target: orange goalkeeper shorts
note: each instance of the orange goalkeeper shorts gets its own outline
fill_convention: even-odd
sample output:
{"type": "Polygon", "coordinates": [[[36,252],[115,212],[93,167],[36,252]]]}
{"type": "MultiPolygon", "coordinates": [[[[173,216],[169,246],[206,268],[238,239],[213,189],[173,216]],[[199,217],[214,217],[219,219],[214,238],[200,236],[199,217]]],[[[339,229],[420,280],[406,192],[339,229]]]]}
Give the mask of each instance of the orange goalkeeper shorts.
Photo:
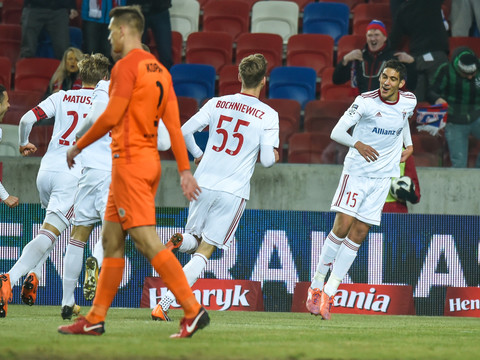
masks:
{"type": "Polygon", "coordinates": [[[121,223],[123,231],[134,227],[143,226],[156,225],[155,210],[155,197],[161,174],[161,170],[160,161],[149,161],[144,163],[116,164],[112,165],[112,176],[106,208],[105,215],[105,220],[112,222],[121,223]]]}

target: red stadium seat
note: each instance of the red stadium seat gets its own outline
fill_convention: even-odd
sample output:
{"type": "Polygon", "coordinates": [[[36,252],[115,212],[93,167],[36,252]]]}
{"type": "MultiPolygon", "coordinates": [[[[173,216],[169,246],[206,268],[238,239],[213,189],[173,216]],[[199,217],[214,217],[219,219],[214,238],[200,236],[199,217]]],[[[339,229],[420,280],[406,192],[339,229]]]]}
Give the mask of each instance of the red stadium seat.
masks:
{"type": "Polygon", "coordinates": [[[371,21],[375,19],[383,22],[384,23],[388,33],[391,29],[392,21],[391,13],[389,4],[375,3],[363,3],[356,6],[353,12],[353,35],[366,35],[366,28],[371,21]]]}
{"type": "Polygon", "coordinates": [[[300,123],[300,117],[301,109],[300,105],[297,101],[288,99],[265,99],[264,102],[278,112],[280,124],[280,142],[284,144],[288,143],[288,141],[291,135],[299,131],[300,123]]]}
{"type": "Polygon", "coordinates": [[[257,53],[262,53],[268,62],[267,73],[268,75],[274,67],[282,66],[283,56],[283,41],[280,35],[268,33],[244,33],[237,38],[236,57],[236,64],[239,64],[243,58],[249,55],[257,53]]]}
{"type": "Polygon", "coordinates": [[[21,26],[18,24],[0,24],[0,56],[4,56],[9,58],[13,66],[17,61],[19,57],[20,53],[21,35],[21,26]]]}
{"type": "Polygon", "coordinates": [[[7,24],[20,24],[22,9],[23,11],[23,6],[24,0],[7,0],[3,1],[3,5],[1,9],[1,15],[2,23],[7,24]]]}
{"type": "Polygon", "coordinates": [[[322,73],[321,85],[320,96],[320,100],[334,100],[343,99],[348,102],[349,101],[353,101],[358,91],[356,88],[351,87],[350,81],[344,84],[338,85],[332,83],[332,76],[334,69],[333,67],[329,67],[324,69],[322,73]]]}
{"type": "Polygon", "coordinates": [[[288,148],[288,163],[326,163],[326,159],[322,157],[322,153],[329,145],[332,141],[330,138],[329,134],[321,133],[295,133],[290,138],[288,148]]]}
{"type": "MultiPolygon", "coordinates": [[[[240,92],[241,88],[241,83],[238,79],[238,65],[227,65],[222,68],[219,74],[218,89],[218,93],[220,96],[234,94],[240,92]]],[[[261,90],[260,97],[262,100],[266,98],[266,91],[267,85],[261,90]]]]}
{"type": "Polygon", "coordinates": [[[443,141],[440,137],[436,137],[424,132],[421,132],[411,135],[414,149],[415,160],[416,166],[430,166],[435,167],[442,166],[442,161],[444,154],[444,148],[443,141]]]}
{"type": "Polygon", "coordinates": [[[53,125],[37,125],[39,124],[33,126],[29,137],[29,141],[37,147],[37,151],[31,156],[42,157],[46,153],[53,131],[53,125]]]}
{"type": "Polygon", "coordinates": [[[333,38],[331,36],[322,34],[297,34],[290,37],[288,41],[286,58],[287,66],[301,66],[313,68],[319,76],[325,67],[333,66],[334,42],[333,38]]]}
{"type": "Polygon", "coordinates": [[[322,132],[330,134],[333,128],[350,105],[350,102],[346,102],[341,100],[331,100],[327,101],[323,100],[314,100],[307,103],[305,108],[304,121],[304,130],[307,132],[322,132]]]}
{"type": "Polygon", "coordinates": [[[203,31],[216,31],[229,33],[234,40],[241,34],[249,31],[251,5],[244,1],[240,0],[218,0],[208,2],[203,9],[203,31]]]}
{"type": "Polygon", "coordinates": [[[21,118],[25,113],[33,108],[40,103],[45,93],[44,91],[34,91],[14,90],[8,91],[10,107],[3,120],[4,123],[18,125],[21,118]]]}
{"type": "Polygon", "coordinates": [[[183,54],[183,38],[181,33],[176,31],[172,31],[172,56],[173,64],[178,64],[182,62],[183,54]]]}
{"type": "Polygon", "coordinates": [[[8,57],[0,56],[0,84],[2,84],[8,90],[10,90],[11,86],[11,82],[12,72],[11,74],[12,65],[11,61],[8,57]]]}
{"type": "Polygon", "coordinates": [[[49,58],[24,58],[17,61],[15,73],[15,90],[40,91],[46,92],[51,78],[60,63],[61,60],[49,58]]]}
{"type": "Polygon", "coordinates": [[[192,117],[198,110],[198,104],[195,98],[187,97],[183,96],[179,96],[177,97],[178,107],[179,105],[180,120],[182,125],[192,117]]]}
{"type": "Polygon", "coordinates": [[[227,33],[215,32],[196,32],[189,35],[186,44],[186,57],[185,59],[187,64],[205,64],[213,66],[218,74],[221,69],[224,65],[232,64],[232,57],[233,39],[231,35],[227,33]]]}
{"type": "Polygon", "coordinates": [[[358,49],[363,49],[366,43],[366,39],[365,35],[346,35],[342,37],[338,41],[336,61],[337,65],[341,61],[346,54],[353,50],[358,49]]]}

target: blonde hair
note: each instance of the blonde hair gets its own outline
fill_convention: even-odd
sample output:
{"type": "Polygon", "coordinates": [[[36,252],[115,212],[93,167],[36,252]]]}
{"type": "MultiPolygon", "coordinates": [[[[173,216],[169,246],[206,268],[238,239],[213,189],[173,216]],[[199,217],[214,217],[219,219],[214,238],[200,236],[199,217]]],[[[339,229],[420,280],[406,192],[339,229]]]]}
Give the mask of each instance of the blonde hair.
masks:
{"type": "Polygon", "coordinates": [[[78,63],[80,77],[83,83],[91,85],[96,85],[100,80],[109,78],[109,69],[110,63],[109,59],[100,53],[96,53],[91,55],[85,54],[83,59],[78,63]]]}
{"type": "Polygon", "coordinates": [[[63,81],[67,78],[69,74],[66,68],[67,55],[71,52],[73,52],[78,63],[84,56],[83,52],[79,49],[74,47],[69,47],[64,53],[61,61],[59,65],[53,75],[50,81],[49,88],[49,92],[52,93],[56,84],[59,84],[60,88],[61,88],[63,81]]]}
{"type": "Polygon", "coordinates": [[[250,55],[242,59],[238,67],[240,76],[242,80],[243,86],[248,89],[252,89],[257,87],[265,76],[267,68],[268,63],[265,58],[262,54],[253,54],[255,55],[250,55]]]}

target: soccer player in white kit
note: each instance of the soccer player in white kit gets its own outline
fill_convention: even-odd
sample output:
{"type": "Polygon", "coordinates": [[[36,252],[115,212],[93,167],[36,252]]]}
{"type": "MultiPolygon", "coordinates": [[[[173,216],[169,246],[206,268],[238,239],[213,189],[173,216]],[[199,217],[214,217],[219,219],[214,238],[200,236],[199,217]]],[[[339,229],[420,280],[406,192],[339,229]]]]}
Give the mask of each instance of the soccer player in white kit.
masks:
{"type": "Polygon", "coordinates": [[[91,101],[95,85],[101,78],[91,79],[88,74],[79,73],[83,81],[82,88],[77,90],[61,91],[53,94],[29,111],[21,118],[19,126],[19,149],[22,155],[27,156],[36,151],[36,146],[28,141],[29,134],[34,123],[38,120],[55,117],[53,133],[46,153],[42,159],[37,178],[37,186],[42,207],[46,208],[46,217],[36,237],[25,246],[20,257],[8,273],[0,275],[0,317],[5,317],[7,313],[7,307],[12,295],[12,286],[16,284],[21,277],[33,269],[35,270],[27,276],[22,287],[22,301],[29,305],[33,305],[36,299],[36,291],[38,286],[40,271],[38,265],[43,263],[49,255],[61,233],[69,226],[73,211],[73,205],[82,166],[69,169],[65,160],[67,150],[75,141],[76,129],[84,120],[91,106],[91,101]]]}
{"type": "MultiPolygon", "coordinates": [[[[194,284],[204,269],[208,260],[216,248],[227,250],[230,246],[250,193],[250,179],[253,174],[259,151],[261,164],[266,167],[272,166],[279,158],[276,149],[279,143],[279,122],[278,113],[258,99],[261,90],[265,84],[265,76],[267,63],[263,55],[255,54],[242,59],[239,65],[239,80],[242,84],[240,93],[211,99],[191,118],[181,127],[188,150],[193,156],[198,167],[194,175],[202,191],[197,200],[190,202],[188,218],[184,234],[174,234],[166,246],[177,249],[182,252],[193,253],[192,259],[183,267],[190,287],[194,284]],[[209,125],[209,136],[204,154],[196,144],[192,133],[201,131],[209,125]]],[[[169,290],[152,312],[152,319],[157,320],[170,321],[167,312],[175,297],[169,290]]]]}
{"type": "Polygon", "coordinates": [[[366,237],[371,226],[380,224],[382,209],[389,191],[392,177],[398,177],[400,173],[399,162],[404,162],[413,153],[413,149],[408,120],[413,113],[416,103],[415,94],[398,90],[405,85],[406,70],[403,64],[396,60],[388,60],[380,76],[380,89],[360,94],[332,130],[331,139],[350,148],[345,160],[342,175],[331,205],[331,210],[336,212],[334,224],[324,243],[313,279],[308,291],[306,306],[313,315],[319,315],[325,320],[329,320],[333,299],[342,280],[347,273],[356,257],[359,247],[366,237]],[[333,267],[329,278],[324,287],[324,280],[333,262],[333,267]],[[347,131],[355,125],[352,136],[347,131]],[[402,151],[402,145],[407,149],[402,151]]]}

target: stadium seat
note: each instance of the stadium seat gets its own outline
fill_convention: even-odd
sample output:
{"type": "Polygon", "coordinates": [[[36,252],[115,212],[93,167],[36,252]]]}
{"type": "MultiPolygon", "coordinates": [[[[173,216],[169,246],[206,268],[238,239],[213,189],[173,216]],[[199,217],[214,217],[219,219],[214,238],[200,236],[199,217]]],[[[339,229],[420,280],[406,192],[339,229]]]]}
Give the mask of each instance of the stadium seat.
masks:
{"type": "Polygon", "coordinates": [[[338,64],[343,58],[346,54],[353,50],[358,49],[363,49],[366,43],[366,39],[365,35],[345,35],[338,40],[337,48],[336,63],[338,64]]]}
{"type": "Polygon", "coordinates": [[[212,65],[198,64],[175,64],[170,70],[174,86],[174,89],[177,96],[183,96],[195,98],[199,105],[203,104],[204,100],[208,99],[214,96],[215,92],[215,69],[212,65]]]}
{"type": "Polygon", "coordinates": [[[240,34],[250,31],[249,30],[251,5],[244,1],[240,0],[217,0],[208,2],[203,9],[203,31],[216,31],[229,33],[235,41],[240,34]]]}
{"type": "Polygon", "coordinates": [[[3,120],[3,123],[10,124],[18,125],[21,118],[25,113],[33,108],[40,103],[46,91],[36,91],[14,90],[8,91],[10,107],[3,120]]]}
{"type": "Polygon", "coordinates": [[[186,44],[186,49],[185,62],[188,64],[205,64],[213,66],[216,72],[218,73],[224,65],[232,64],[233,40],[231,35],[227,33],[217,32],[196,32],[189,35],[186,44]]]}
{"type": "Polygon", "coordinates": [[[53,133],[53,125],[45,125],[35,124],[32,128],[29,138],[29,141],[37,147],[37,151],[31,156],[42,157],[46,152],[53,133]]]}
{"type": "Polygon", "coordinates": [[[290,137],[288,147],[288,163],[324,163],[326,159],[322,159],[322,153],[332,141],[329,134],[323,133],[295,133],[290,137]]]}
{"type": "Polygon", "coordinates": [[[305,7],[303,15],[303,33],[308,34],[322,34],[329,35],[334,39],[335,45],[341,37],[348,34],[350,10],[347,5],[340,3],[316,3],[312,2],[305,7]]]}
{"type": "Polygon", "coordinates": [[[60,60],[48,58],[24,58],[17,61],[15,73],[15,90],[24,90],[45,92],[47,89],[51,78],[60,63],[60,60]]]}
{"type": "Polygon", "coordinates": [[[0,56],[4,56],[10,58],[11,63],[13,67],[19,58],[20,51],[21,37],[21,26],[18,24],[0,24],[0,56]]]}
{"type": "Polygon", "coordinates": [[[23,11],[23,6],[24,0],[8,0],[3,2],[1,10],[1,19],[3,24],[20,24],[22,9],[23,11]]]}
{"type": "Polygon", "coordinates": [[[415,160],[416,166],[430,166],[435,167],[442,166],[442,160],[444,153],[444,146],[440,137],[436,137],[424,132],[411,134],[414,150],[415,160]]]}
{"type": "Polygon", "coordinates": [[[280,35],[282,38],[284,43],[286,44],[290,36],[298,33],[299,6],[295,3],[290,1],[279,1],[272,0],[268,1],[259,1],[254,4],[252,8],[251,21],[251,33],[272,33],[280,35]]]}
{"type": "Polygon", "coordinates": [[[257,53],[262,53],[265,57],[268,63],[267,68],[267,74],[269,74],[274,67],[282,66],[283,54],[283,41],[280,35],[269,33],[244,33],[237,38],[236,55],[236,64],[238,65],[243,58],[249,55],[257,53]]]}
{"type": "Polygon", "coordinates": [[[298,5],[300,13],[302,13],[303,12],[306,5],[315,0],[279,0],[282,1],[290,1],[296,3],[298,5]]]}
{"type": "Polygon", "coordinates": [[[332,76],[334,69],[333,67],[328,67],[323,70],[321,78],[320,100],[334,100],[343,99],[346,101],[353,101],[358,93],[358,89],[351,87],[350,81],[344,84],[339,85],[333,84],[332,80],[332,76]]]}
{"type": "Polygon", "coordinates": [[[451,55],[455,49],[461,46],[466,46],[473,50],[477,56],[478,57],[480,58],[480,38],[476,37],[449,37],[449,41],[450,57],[451,55]]]}
{"type": "Polygon", "coordinates": [[[299,66],[310,67],[314,69],[319,77],[322,71],[326,67],[333,66],[334,42],[333,38],[329,35],[317,34],[298,34],[290,37],[287,45],[286,64],[288,66],[299,66]]]}
{"type": "Polygon", "coordinates": [[[2,130],[2,140],[0,143],[0,156],[22,156],[19,152],[18,131],[19,126],[11,124],[5,124],[1,123],[0,127],[2,130]]]}
{"type": "Polygon", "coordinates": [[[390,31],[392,23],[390,8],[389,4],[377,3],[363,3],[356,6],[353,12],[353,20],[352,24],[353,28],[352,34],[357,35],[366,35],[366,28],[371,21],[375,19],[382,21],[385,25],[388,33],[390,31]]]}
{"type": "MultiPolygon", "coordinates": [[[[47,58],[55,58],[53,47],[50,36],[46,30],[44,29],[40,34],[36,53],[36,57],[47,58]]],[[[82,49],[83,45],[83,34],[80,28],[70,26],[69,28],[70,42],[70,46],[75,48],[82,49]]]]}
{"type": "Polygon", "coordinates": [[[172,56],[173,64],[178,64],[182,62],[183,54],[183,39],[182,34],[176,31],[172,31],[172,56]]]}
{"type": "Polygon", "coordinates": [[[340,99],[338,100],[331,100],[327,101],[323,100],[314,100],[307,103],[304,114],[304,128],[305,132],[321,132],[330,134],[337,122],[351,104],[350,102],[346,102],[340,99]]]}
{"type": "Polygon", "coordinates": [[[2,84],[8,90],[10,90],[11,86],[11,82],[12,72],[11,74],[12,64],[10,58],[4,56],[0,56],[0,84],[2,84]]]}
{"type": "Polygon", "coordinates": [[[287,66],[283,67],[277,67],[272,70],[269,80],[269,98],[279,98],[290,99],[298,101],[303,109],[308,101],[315,99],[316,87],[316,73],[312,68],[304,67],[294,67],[287,66]]]}
{"type": "Polygon", "coordinates": [[[177,31],[181,33],[185,42],[191,33],[199,31],[200,5],[198,1],[194,0],[176,0],[172,1],[172,5],[169,10],[171,23],[171,27],[173,31],[177,31]]]}
{"type": "MultiPolygon", "coordinates": [[[[333,2],[346,4],[349,8],[351,12],[358,4],[364,3],[367,1],[365,0],[318,0],[318,2],[333,2]]],[[[368,0],[368,2],[374,2],[374,0],[368,0]]],[[[380,0],[389,2],[391,0],[380,0]]]]}
{"type": "Polygon", "coordinates": [[[300,126],[301,110],[300,105],[297,101],[288,99],[265,99],[264,102],[278,112],[280,124],[280,142],[284,144],[288,143],[288,141],[291,135],[299,131],[300,126]]]}
{"type": "Polygon", "coordinates": [[[177,100],[179,108],[180,118],[181,123],[182,125],[192,117],[198,110],[198,104],[195,98],[188,97],[182,96],[177,96],[177,100]]]}

